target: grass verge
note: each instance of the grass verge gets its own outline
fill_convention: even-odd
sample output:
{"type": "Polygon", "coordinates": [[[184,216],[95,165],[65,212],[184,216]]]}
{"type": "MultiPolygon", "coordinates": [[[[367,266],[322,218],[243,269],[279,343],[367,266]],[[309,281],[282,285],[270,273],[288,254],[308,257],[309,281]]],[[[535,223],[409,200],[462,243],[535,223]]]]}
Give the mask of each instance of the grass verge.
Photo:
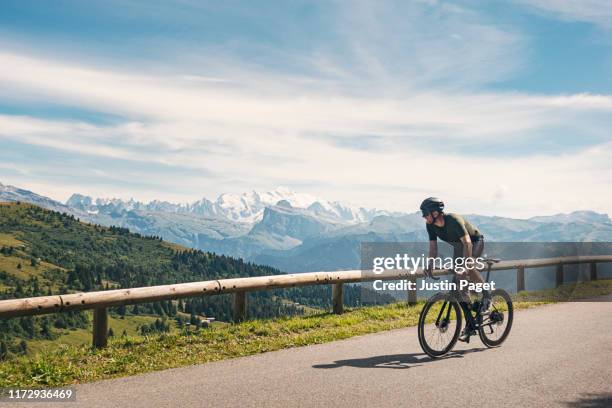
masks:
{"type": "MultiPolygon", "coordinates": [[[[59,337],[53,340],[28,340],[28,353],[30,357],[45,351],[50,351],[67,345],[74,346],[90,345],[92,338],[91,327],[87,328],[65,329],[57,329],[53,328],[52,331],[59,334],[59,337]]],[[[109,315],[109,326],[113,331],[115,336],[119,336],[125,331],[127,335],[132,336],[138,335],[138,326],[149,324],[155,321],[158,317],[143,315],[132,316],[128,315],[124,319],[109,315]]],[[[90,323],[93,320],[91,311],[88,311],[90,323]]],[[[172,324],[172,320],[168,321],[172,324]]]]}
{"type": "MultiPolygon", "coordinates": [[[[233,325],[213,327],[196,333],[160,335],[152,337],[139,337],[133,336],[112,339],[107,349],[95,350],[86,346],[64,345],[52,351],[41,353],[35,356],[11,359],[0,364],[0,387],[22,387],[55,386],[86,382],[232,358],[287,348],[328,342],[360,335],[416,325],[423,302],[409,308],[403,303],[381,306],[352,309],[341,315],[321,314],[304,317],[282,318],[270,320],[255,320],[233,325]]],[[[523,293],[517,296],[514,305],[516,309],[523,309],[567,299],[567,295],[572,295],[573,299],[592,297],[612,293],[612,280],[569,284],[558,289],[534,293],[523,293]]]]}

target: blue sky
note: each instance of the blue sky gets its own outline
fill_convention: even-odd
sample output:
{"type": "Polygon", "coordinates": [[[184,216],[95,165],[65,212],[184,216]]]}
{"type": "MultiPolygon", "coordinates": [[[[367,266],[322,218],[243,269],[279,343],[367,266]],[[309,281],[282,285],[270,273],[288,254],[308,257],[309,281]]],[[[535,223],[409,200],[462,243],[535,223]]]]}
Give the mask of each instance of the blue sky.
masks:
{"type": "Polygon", "coordinates": [[[250,2],[228,1],[110,1],[98,2],[60,1],[2,1],[0,14],[0,183],[17,185],[64,201],[73,191],[96,196],[189,201],[222,193],[272,189],[281,185],[330,199],[394,210],[412,211],[425,195],[442,195],[457,211],[522,217],[583,209],[610,212],[612,176],[612,3],[606,0],[424,1],[272,1],[250,2]]]}

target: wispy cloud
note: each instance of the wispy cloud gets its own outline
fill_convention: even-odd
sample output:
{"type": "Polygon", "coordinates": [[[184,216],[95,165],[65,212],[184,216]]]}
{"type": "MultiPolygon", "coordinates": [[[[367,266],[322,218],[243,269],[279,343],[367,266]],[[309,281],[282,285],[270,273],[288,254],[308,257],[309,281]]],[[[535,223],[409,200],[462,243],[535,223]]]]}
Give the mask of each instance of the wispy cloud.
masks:
{"type": "Polygon", "coordinates": [[[514,0],[517,2],[532,8],[548,15],[568,21],[576,21],[593,23],[607,29],[612,28],[612,3],[607,0],[514,0]]]}
{"type": "MultiPolygon", "coordinates": [[[[24,107],[21,115],[0,114],[0,138],[10,142],[13,149],[64,152],[79,157],[76,161],[44,163],[56,173],[46,174],[42,165],[24,155],[22,165],[31,173],[11,176],[26,187],[59,181],[64,185],[58,195],[76,189],[97,195],[126,195],[140,198],[191,199],[249,188],[268,189],[276,185],[305,186],[314,194],[390,209],[408,209],[426,191],[437,188],[461,210],[487,212],[489,207],[472,208],[488,198],[496,200],[495,213],[518,214],[541,213],[542,204],[557,212],[586,206],[609,211],[610,195],[601,194],[601,183],[609,182],[612,154],[606,129],[612,124],[612,96],[601,94],[544,95],[518,91],[493,91],[485,85],[501,81],[522,70],[527,60],[524,50],[529,40],[515,28],[493,26],[474,10],[433,2],[355,3],[349,8],[333,8],[326,32],[311,35],[319,41],[296,48],[269,45],[278,38],[256,48],[262,55],[248,58],[238,52],[250,46],[249,39],[237,43],[230,39],[222,49],[189,43],[173,51],[183,63],[149,68],[141,61],[123,62],[116,67],[60,52],[52,58],[29,44],[0,51],[0,101],[24,107]],[[77,107],[117,118],[111,123],[93,123],[82,118],[44,119],[28,113],[27,105],[35,103],[77,107]],[[81,181],[69,176],[86,164],[81,181]],[[567,195],[567,186],[576,184],[575,194],[567,195]],[[573,138],[572,143],[549,143],[573,138]],[[584,202],[577,197],[595,197],[584,202]]],[[[279,32],[296,33],[278,18],[279,32]]],[[[159,48],[170,47],[163,40],[159,48]]]]}
{"type": "MultiPolygon", "coordinates": [[[[98,70],[70,64],[0,53],[0,78],[41,98],[87,107],[127,118],[123,124],[102,127],[80,122],[41,121],[33,118],[3,116],[0,131],[7,137],[29,138],[31,142],[61,148],[62,140],[69,143],[63,147],[81,151],[81,146],[91,144],[96,153],[121,158],[133,158],[130,153],[139,154],[139,149],[145,147],[170,156],[188,149],[203,149],[211,154],[227,155],[245,148],[260,146],[259,152],[285,150],[275,142],[280,138],[296,143],[312,134],[344,136],[348,139],[368,134],[393,142],[435,137],[449,142],[476,139],[529,137],[529,132],[553,126],[562,127],[580,119],[580,115],[606,122],[612,107],[612,96],[587,94],[550,96],[516,93],[425,91],[401,97],[375,96],[368,98],[295,85],[293,92],[268,90],[265,84],[274,81],[273,76],[264,80],[259,91],[253,86],[246,88],[201,85],[188,87],[172,76],[158,76],[98,70]],[[268,145],[265,140],[275,141],[268,145]]],[[[10,100],[13,94],[5,93],[3,99],[10,100]]]]}

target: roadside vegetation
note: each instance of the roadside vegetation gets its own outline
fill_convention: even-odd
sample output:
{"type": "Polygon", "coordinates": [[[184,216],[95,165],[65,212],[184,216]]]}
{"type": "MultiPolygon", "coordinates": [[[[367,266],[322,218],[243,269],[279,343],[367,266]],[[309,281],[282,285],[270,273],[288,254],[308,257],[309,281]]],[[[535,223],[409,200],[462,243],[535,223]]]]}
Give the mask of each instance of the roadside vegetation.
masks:
{"type": "MultiPolygon", "coordinates": [[[[54,386],[86,382],[232,358],[287,348],[323,343],[371,333],[413,326],[417,324],[422,302],[410,308],[404,303],[350,309],[341,315],[322,313],[297,317],[285,317],[263,320],[253,320],[235,324],[214,324],[207,328],[198,329],[188,326],[167,333],[148,335],[124,335],[111,337],[109,347],[102,350],[95,350],[87,346],[64,345],[54,350],[41,352],[32,356],[16,357],[0,363],[0,387],[21,387],[54,386]]],[[[612,280],[566,284],[558,289],[539,292],[524,292],[518,295],[514,303],[515,309],[525,309],[561,300],[588,298],[612,293],[612,280]]]]}
{"type": "MultiPolygon", "coordinates": [[[[124,228],[95,225],[83,223],[71,215],[50,211],[30,204],[18,203],[0,203],[0,300],[119,288],[126,288],[229,278],[283,274],[279,270],[226,256],[190,249],[163,241],[160,237],[135,234],[124,228]]],[[[232,321],[232,295],[221,296],[193,298],[182,301],[166,301],[111,308],[110,313],[117,321],[114,336],[140,334],[164,333],[188,324],[198,326],[204,317],[224,321],[232,321]]],[[[73,312],[37,317],[24,317],[12,319],[0,319],[0,360],[19,355],[30,355],[45,348],[52,348],[61,343],[76,344],[84,342],[91,324],[91,312],[73,312]]],[[[325,285],[254,292],[249,295],[248,315],[257,318],[303,315],[309,313],[312,308],[321,310],[331,307],[331,286],[325,285]]],[[[345,289],[345,299],[348,306],[359,306],[361,287],[348,285],[345,289]]],[[[388,303],[392,298],[373,293],[383,303],[388,303]]]]}

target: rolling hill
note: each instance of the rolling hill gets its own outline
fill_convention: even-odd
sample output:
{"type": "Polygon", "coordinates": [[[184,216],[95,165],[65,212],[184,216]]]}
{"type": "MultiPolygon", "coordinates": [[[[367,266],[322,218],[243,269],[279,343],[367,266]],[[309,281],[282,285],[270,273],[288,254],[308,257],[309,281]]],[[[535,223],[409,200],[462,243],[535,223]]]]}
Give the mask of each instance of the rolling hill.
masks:
{"type": "MultiPolygon", "coordinates": [[[[28,203],[0,203],[0,299],[15,298],[81,291],[102,290],[109,288],[134,287],[225,278],[281,274],[279,270],[226,256],[192,249],[166,242],[155,236],[144,236],[120,227],[106,227],[81,222],[73,215],[47,210],[28,203]]],[[[165,320],[158,328],[165,330],[171,321],[181,325],[183,318],[191,316],[212,316],[218,320],[231,321],[231,299],[228,294],[207,298],[189,299],[184,302],[164,302],[115,308],[112,312],[119,317],[147,316],[165,320]]],[[[255,318],[262,318],[303,313],[305,307],[327,308],[331,306],[330,287],[315,286],[249,293],[248,316],[255,318]]],[[[88,326],[88,316],[84,312],[30,318],[20,318],[0,321],[0,340],[15,353],[23,352],[21,342],[35,340],[54,340],[62,330],[82,328],[88,326]]],[[[347,287],[347,304],[359,305],[359,287],[347,287]]]]}

